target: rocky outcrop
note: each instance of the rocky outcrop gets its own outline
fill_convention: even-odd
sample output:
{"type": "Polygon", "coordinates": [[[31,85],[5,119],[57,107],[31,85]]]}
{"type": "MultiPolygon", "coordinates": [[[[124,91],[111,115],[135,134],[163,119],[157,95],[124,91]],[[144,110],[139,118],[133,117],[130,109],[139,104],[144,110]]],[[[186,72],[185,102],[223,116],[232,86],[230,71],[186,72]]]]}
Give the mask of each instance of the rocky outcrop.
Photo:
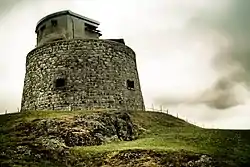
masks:
{"type": "MultiPolygon", "coordinates": [[[[0,128],[0,132],[6,134],[1,136],[0,140],[5,142],[0,144],[0,166],[8,167],[15,166],[64,166],[95,167],[99,166],[106,167],[138,167],[140,166],[149,167],[215,167],[219,166],[236,167],[231,165],[219,164],[217,162],[223,162],[211,155],[201,154],[183,150],[171,151],[164,151],[156,150],[152,147],[140,149],[131,146],[138,141],[128,142],[128,148],[103,149],[102,147],[97,147],[83,148],[87,146],[94,146],[121,140],[128,141],[137,139],[145,130],[131,120],[138,122],[138,118],[133,120],[128,112],[117,112],[82,113],[78,115],[70,113],[64,115],[56,112],[54,118],[48,116],[44,116],[41,112],[35,117],[28,114],[24,116],[9,126],[4,128],[0,128]],[[32,118],[40,118],[38,119],[30,119],[32,118]]],[[[116,147],[113,142],[109,147],[116,147]]]]}
{"type": "Polygon", "coordinates": [[[212,167],[216,166],[216,164],[213,159],[209,156],[207,155],[195,154],[188,152],[185,151],[181,152],[173,152],[169,153],[165,152],[148,150],[126,150],[118,153],[113,156],[107,156],[108,158],[104,161],[103,166],[107,167],[110,166],[131,167],[142,167],[140,166],[149,167],[212,167]]]}
{"type": "Polygon", "coordinates": [[[133,124],[131,119],[128,113],[124,112],[113,112],[109,113],[94,113],[90,115],[84,115],[76,116],[71,118],[63,119],[36,119],[30,122],[26,123],[22,123],[14,129],[24,132],[19,135],[23,137],[32,136],[33,140],[45,139],[56,140],[62,143],[69,147],[76,146],[88,146],[99,145],[116,140],[123,140],[127,141],[136,139],[140,133],[138,125],[133,124]]]}
{"type": "Polygon", "coordinates": [[[188,152],[165,152],[149,150],[128,150],[113,152],[101,153],[90,157],[87,155],[83,155],[79,157],[76,157],[70,154],[70,152],[65,149],[60,149],[61,147],[55,147],[57,142],[53,143],[51,139],[50,142],[44,141],[44,146],[40,148],[40,151],[31,147],[24,146],[20,146],[14,151],[10,149],[6,151],[12,154],[12,161],[7,163],[2,163],[2,165],[10,166],[19,164],[20,165],[26,164],[38,165],[45,164],[48,166],[61,166],[98,167],[96,166],[103,167],[142,167],[140,166],[149,167],[214,167],[221,166],[212,157],[207,155],[201,154],[195,154],[188,152]],[[45,159],[49,160],[47,163],[42,161],[45,159]],[[26,162],[28,156],[31,161],[26,162]]]}
{"type": "Polygon", "coordinates": [[[64,118],[50,118],[36,119],[29,121],[20,123],[18,126],[14,126],[10,131],[15,132],[10,136],[17,141],[15,144],[10,144],[5,147],[0,147],[0,157],[1,165],[5,165],[10,166],[14,164],[19,164],[21,165],[26,164],[31,161],[40,164],[42,160],[47,159],[54,163],[53,166],[56,164],[63,164],[68,163],[69,159],[74,162],[69,150],[71,147],[78,146],[90,146],[99,145],[118,140],[122,140],[127,141],[136,139],[143,129],[133,123],[129,114],[125,112],[102,112],[90,114],[81,115],[64,118]],[[72,158],[64,158],[66,157],[70,157],[72,158]]]}

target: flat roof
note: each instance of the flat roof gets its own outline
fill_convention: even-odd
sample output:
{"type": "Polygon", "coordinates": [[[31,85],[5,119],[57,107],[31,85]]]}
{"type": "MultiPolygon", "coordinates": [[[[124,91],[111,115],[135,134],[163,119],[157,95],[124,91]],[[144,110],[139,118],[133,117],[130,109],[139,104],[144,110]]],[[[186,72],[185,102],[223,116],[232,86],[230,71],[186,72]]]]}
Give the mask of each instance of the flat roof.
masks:
{"type": "Polygon", "coordinates": [[[97,21],[86,17],[73,12],[69,10],[63,10],[65,11],[61,11],[54,13],[48,15],[39,20],[36,26],[35,32],[36,31],[37,33],[37,28],[39,27],[41,23],[47,20],[58,16],[65,15],[70,15],[86,21],[92,25],[98,27],[96,26],[100,25],[100,22],[97,21]]]}

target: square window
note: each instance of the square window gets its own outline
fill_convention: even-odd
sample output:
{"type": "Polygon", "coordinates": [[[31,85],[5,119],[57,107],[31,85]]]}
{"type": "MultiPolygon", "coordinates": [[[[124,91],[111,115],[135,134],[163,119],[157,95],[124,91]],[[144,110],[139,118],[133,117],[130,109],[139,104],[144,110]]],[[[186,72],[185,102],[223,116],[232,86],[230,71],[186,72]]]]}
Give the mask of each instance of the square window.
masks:
{"type": "Polygon", "coordinates": [[[57,88],[61,88],[65,86],[65,79],[59,78],[61,79],[56,79],[55,86],[57,88]]]}
{"type": "Polygon", "coordinates": [[[53,27],[56,27],[58,23],[57,20],[51,20],[51,23],[53,27]]]}
{"type": "Polygon", "coordinates": [[[127,81],[127,88],[130,89],[130,90],[135,88],[134,85],[134,81],[128,80],[127,81]]]}
{"type": "Polygon", "coordinates": [[[45,24],[44,26],[42,26],[40,30],[41,32],[45,30],[46,26],[45,24]]]}

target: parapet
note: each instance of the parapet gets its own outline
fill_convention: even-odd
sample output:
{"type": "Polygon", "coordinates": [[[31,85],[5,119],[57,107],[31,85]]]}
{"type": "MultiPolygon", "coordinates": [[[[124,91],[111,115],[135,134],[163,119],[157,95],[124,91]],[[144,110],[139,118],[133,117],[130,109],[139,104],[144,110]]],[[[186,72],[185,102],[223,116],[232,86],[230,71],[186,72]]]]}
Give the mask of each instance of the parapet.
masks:
{"type": "Polygon", "coordinates": [[[97,29],[100,24],[98,21],[85,17],[70,11],[71,10],[65,10],[48,15],[41,19],[37,24],[35,31],[37,34],[37,46],[39,46],[45,43],[60,40],[74,39],[78,38],[85,39],[97,39],[102,35],[98,29],[97,29]]]}
{"type": "Polygon", "coordinates": [[[125,45],[125,43],[124,39],[106,39],[108,40],[117,42],[125,45]]]}

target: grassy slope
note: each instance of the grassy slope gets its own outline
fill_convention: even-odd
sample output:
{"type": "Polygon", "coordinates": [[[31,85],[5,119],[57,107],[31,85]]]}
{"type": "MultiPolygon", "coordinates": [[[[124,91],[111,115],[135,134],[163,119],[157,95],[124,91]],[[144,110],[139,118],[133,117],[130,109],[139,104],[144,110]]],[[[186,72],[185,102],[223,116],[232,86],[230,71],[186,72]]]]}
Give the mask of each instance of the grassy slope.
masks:
{"type": "MultiPolygon", "coordinates": [[[[129,112],[132,116],[133,121],[140,125],[147,130],[138,140],[127,142],[123,141],[100,146],[80,147],[75,147],[71,148],[71,152],[75,155],[81,155],[87,152],[90,156],[95,155],[105,152],[114,152],[135,149],[149,150],[173,152],[173,151],[181,152],[185,151],[197,153],[208,154],[220,158],[224,161],[227,161],[231,164],[235,163],[238,167],[244,164],[250,164],[250,131],[244,130],[227,130],[203,129],[190,124],[184,121],[163,113],[147,112],[129,112]]],[[[8,129],[13,126],[21,122],[28,121],[38,118],[57,118],[73,116],[79,114],[87,114],[91,112],[51,112],[35,112],[21,113],[0,116],[0,144],[9,143],[14,143],[13,140],[8,137],[8,129]]]]}

